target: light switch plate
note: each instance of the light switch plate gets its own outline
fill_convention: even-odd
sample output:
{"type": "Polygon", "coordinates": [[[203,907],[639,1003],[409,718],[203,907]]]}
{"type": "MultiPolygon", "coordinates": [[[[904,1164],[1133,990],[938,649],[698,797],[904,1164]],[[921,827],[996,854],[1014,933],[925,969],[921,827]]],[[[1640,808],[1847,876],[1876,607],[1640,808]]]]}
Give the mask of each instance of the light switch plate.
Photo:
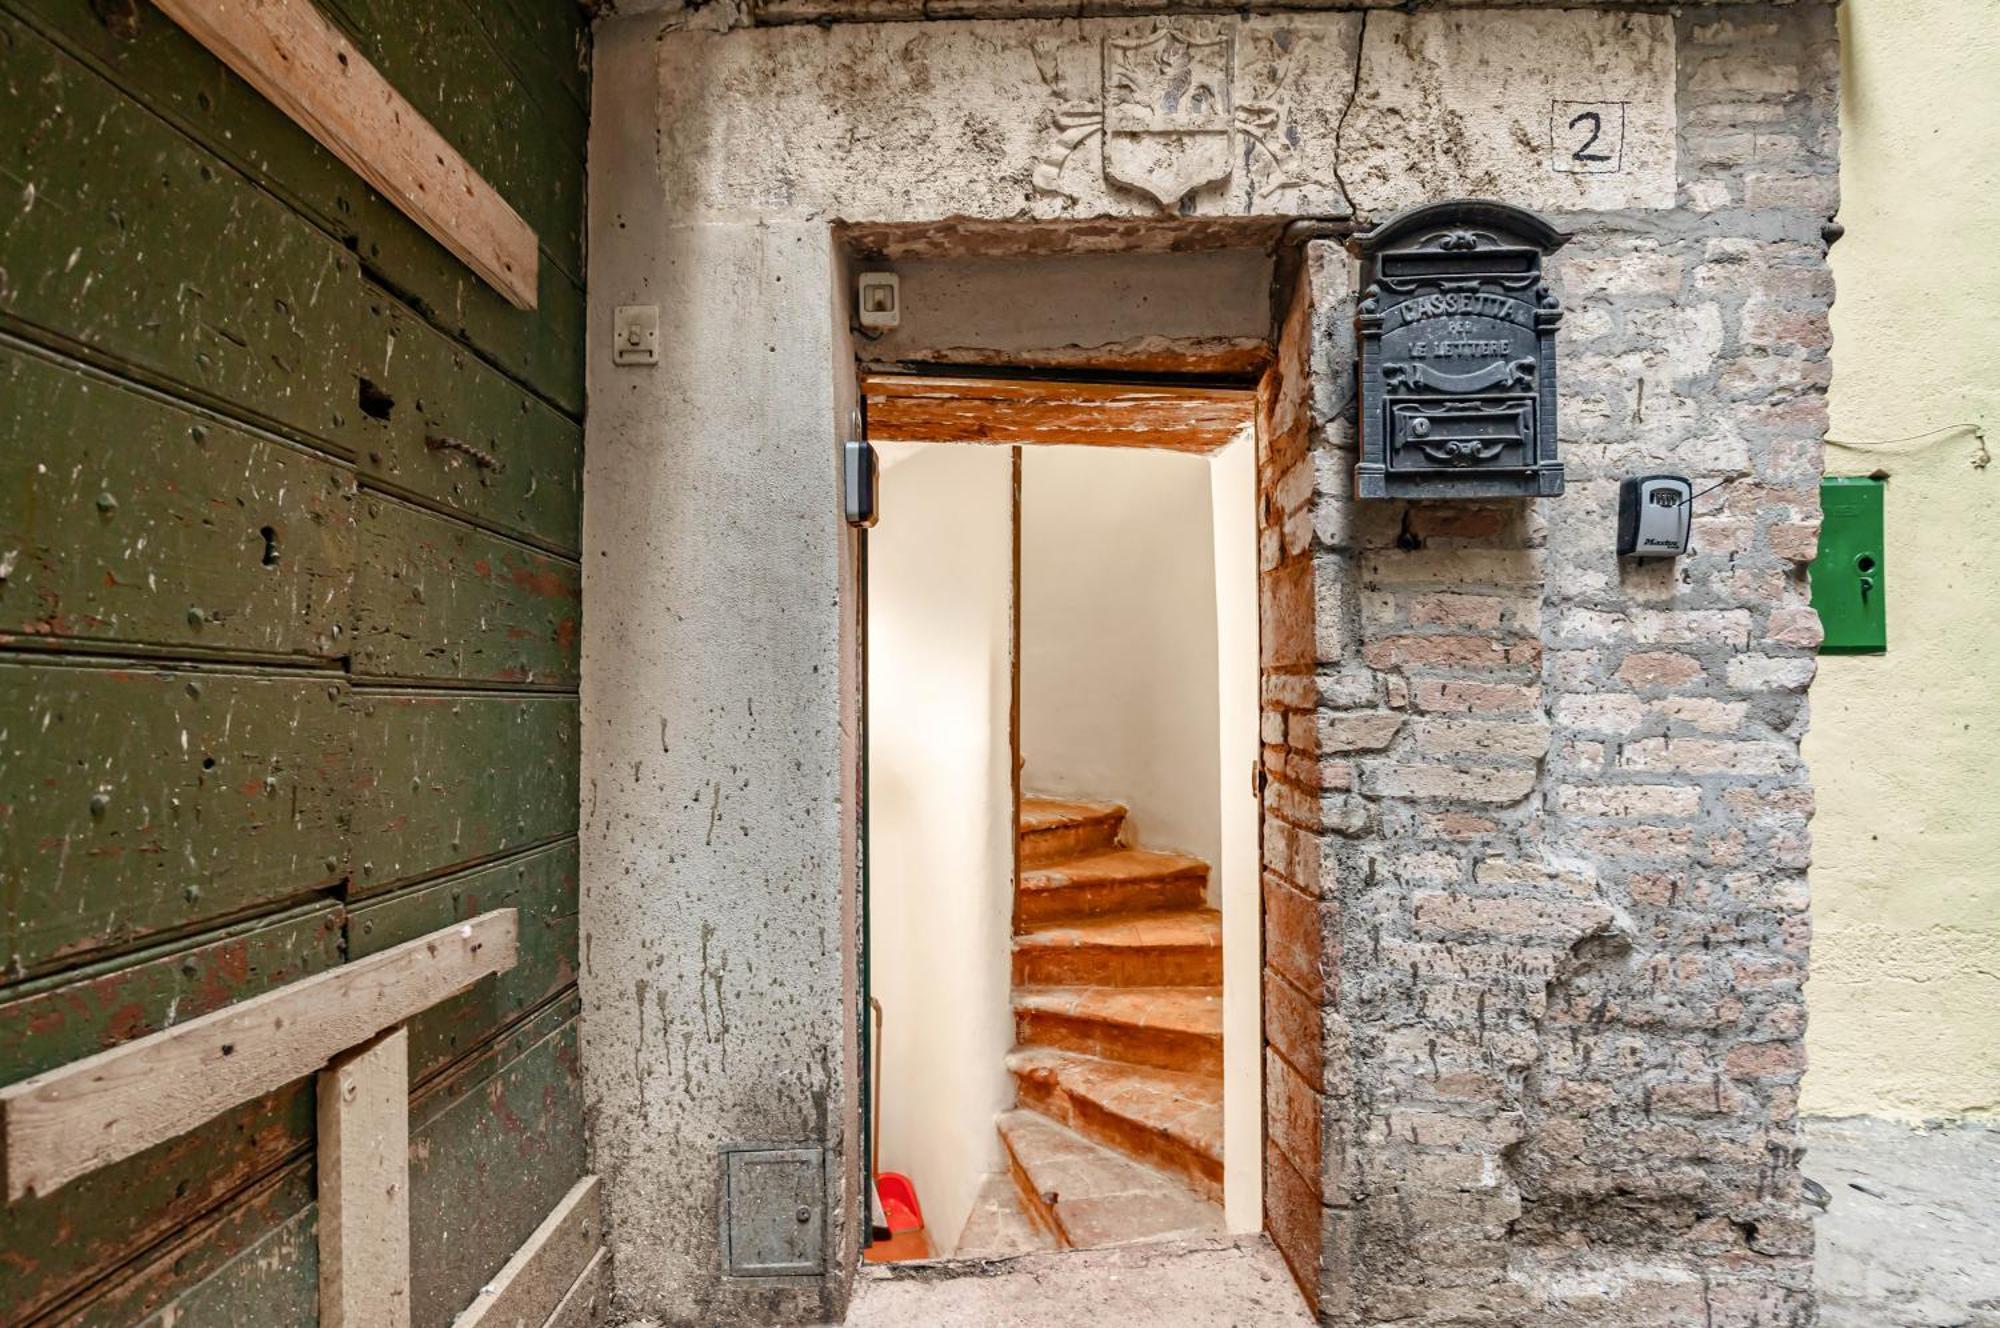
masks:
{"type": "Polygon", "coordinates": [[[656,365],[659,361],[659,307],[655,305],[615,307],[613,360],[616,365],[656,365]]]}

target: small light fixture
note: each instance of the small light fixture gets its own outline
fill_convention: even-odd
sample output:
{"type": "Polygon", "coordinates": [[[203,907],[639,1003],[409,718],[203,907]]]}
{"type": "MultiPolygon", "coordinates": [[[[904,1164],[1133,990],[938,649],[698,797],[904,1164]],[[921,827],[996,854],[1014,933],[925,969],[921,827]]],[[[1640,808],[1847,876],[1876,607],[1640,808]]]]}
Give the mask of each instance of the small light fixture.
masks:
{"type": "Polygon", "coordinates": [[[859,275],[857,304],[860,326],[869,329],[893,329],[900,325],[900,284],[898,275],[888,272],[866,272],[859,275]]]}

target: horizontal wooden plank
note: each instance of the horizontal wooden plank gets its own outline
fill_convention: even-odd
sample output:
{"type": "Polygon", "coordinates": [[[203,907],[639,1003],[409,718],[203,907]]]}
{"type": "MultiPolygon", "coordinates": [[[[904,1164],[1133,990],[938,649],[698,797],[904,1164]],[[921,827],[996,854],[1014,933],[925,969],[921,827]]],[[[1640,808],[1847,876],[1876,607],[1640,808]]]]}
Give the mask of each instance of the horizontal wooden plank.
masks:
{"type": "Polygon", "coordinates": [[[402,882],[485,861],[507,851],[575,834],[578,821],[578,734],[576,698],[562,695],[368,691],[354,693],[355,788],[351,822],[352,892],[374,893],[402,882]]]}
{"type": "Polygon", "coordinates": [[[599,1177],[591,1174],[580,1179],[454,1321],[453,1328],[516,1328],[545,1324],[592,1261],[603,1239],[599,1177]]]}
{"type": "MultiPolygon", "coordinates": [[[[65,1186],[53,1195],[0,1206],[0,1323],[17,1323],[101,1277],[152,1243],[180,1229],[232,1189],[307,1143],[311,1109],[293,1085],[181,1137],[65,1186]]],[[[35,987],[0,1005],[0,1084],[24,1078],[337,965],[341,960],[342,912],[336,905],[325,904],[238,928],[185,949],[165,947],[35,987]]]]}
{"type": "Polygon", "coordinates": [[[518,1019],[576,982],[578,947],[578,847],[573,840],[538,849],[483,867],[365,901],[347,916],[347,954],[357,959],[499,907],[518,912],[516,965],[415,1017],[410,1023],[412,1076],[421,1079],[479,1046],[497,1030],[518,1019]]]}
{"type": "MultiPolygon", "coordinates": [[[[443,1328],[582,1172],[581,1089],[577,1056],[576,1001],[550,1008],[487,1048],[451,1075],[417,1090],[411,1107],[413,1248],[440,1266],[414,1268],[422,1328],[443,1328]],[[462,1198],[496,1210],[471,1221],[453,1205],[462,1198]],[[452,1284],[467,1288],[455,1304],[445,1304],[452,1284]],[[510,1226],[519,1228],[512,1244],[501,1247],[510,1226]]],[[[300,1159],[218,1209],[211,1196],[198,1217],[159,1233],[172,1239],[104,1276],[53,1321],[65,1328],[146,1328],[313,1324],[317,1316],[317,1207],[313,1202],[310,1106],[300,1112],[293,1155],[300,1159]]],[[[78,1240],[120,1216],[114,1190],[96,1196],[99,1208],[74,1210],[78,1240]]],[[[47,1200],[52,1204],[122,1171],[124,1164],[76,1181],[47,1200]]],[[[244,1149],[211,1139],[208,1145],[229,1171],[244,1149]]],[[[0,1225],[21,1208],[44,1200],[0,1207],[0,1225]]],[[[302,1080],[293,1095],[307,1104],[312,1084],[302,1080]]],[[[13,1287],[0,1277],[0,1305],[13,1287]]],[[[19,1322],[0,1309],[0,1323],[19,1322]]]]}
{"type": "MultiPolygon", "coordinates": [[[[340,964],[347,917],[341,906],[327,901],[259,920],[22,985],[0,997],[0,1084],[15,1082],[340,964]]],[[[438,926],[462,919],[444,918],[438,926]]]]}
{"type": "Polygon", "coordinates": [[[582,1089],[577,1004],[572,1000],[551,1008],[495,1046],[492,1056],[447,1079],[412,1107],[412,1202],[412,1321],[423,1328],[446,1328],[500,1270],[585,1172],[582,1089]]]}
{"type": "MultiPolygon", "coordinates": [[[[161,1242],[171,1240],[221,1206],[233,1204],[244,1187],[311,1149],[313,1122],[311,1083],[303,1080],[226,1113],[182,1136],[78,1179],[47,1196],[30,1196],[0,1205],[0,1324],[18,1324],[77,1296],[161,1242]]],[[[143,1315],[117,1323],[124,1328],[143,1315]]]]}
{"type": "Polygon", "coordinates": [[[522,309],[535,308],[539,254],[535,233],[441,133],[307,0],[153,0],[168,15],[480,275],[522,309]]]}
{"type": "Polygon", "coordinates": [[[517,915],[503,909],[296,983],[0,1089],[8,1196],[48,1195],[68,1181],[184,1133],[241,1102],[270,1092],[324,1064],[330,1057],[471,985],[484,975],[513,966],[517,915]]]}
{"type": "Polygon", "coordinates": [[[365,282],[354,257],[332,239],[10,16],[0,16],[0,171],[31,186],[0,191],[0,233],[6,234],[10,261],[0,288],[0,319],[22,333],[235,415],[308,437],[378,482],[551,547],[574,553],[579,535],[581,434],[577,425],[365,282]]]}
{"type": "Polygon", "coordinates": [[[1250,426],[1255,411],[1255,392],[1238,389],[1079,383],[1056,381],[884,375],[867,375],[863,380],[869,438],[878,442],[1099,445],[1158,448],[1186,452],[1210,452],[1230,442],[1250,426]]]}
{"type": "Polygon", "coordinates": [[[351,781],[344,683],[308,674],[264,675],[189,666],[139,668],[0,661],[0,949],[12,974],[31,976],[102,950],[129,946],[153,934],[280,903],[337,884],[347,872],[340,831],[351,781]]]}
{"type": "Polygon", "coordinates": [[[352,667],[357,675],[394,678],[577,685],[582,574],[576,563],[372,493],[360,503],[352,667]]]}
{"type": "Polygon", "coordinates": [[[354,548],[354,471],[324,457],[239,428],[76,366],[0,343],[0,395],[9,405],[0,419],[0,643],[75,647],[131,644],[328,660],[346,653],[354,548]]]}
{"type": "Polygon", "coordinates": [[[538,311],[522,311],[447,253],[424,231],[165,16],[146,4],[134,5],[127,22],[106,23],[89,0],[0,0],[33,26],[108,78],[132,98],[275,195],[357,255],[366,270],[435,326],[478,351],[575,418],[583,413],[583,296],[577,277],[555,262],[541,264],[538,311]]]}

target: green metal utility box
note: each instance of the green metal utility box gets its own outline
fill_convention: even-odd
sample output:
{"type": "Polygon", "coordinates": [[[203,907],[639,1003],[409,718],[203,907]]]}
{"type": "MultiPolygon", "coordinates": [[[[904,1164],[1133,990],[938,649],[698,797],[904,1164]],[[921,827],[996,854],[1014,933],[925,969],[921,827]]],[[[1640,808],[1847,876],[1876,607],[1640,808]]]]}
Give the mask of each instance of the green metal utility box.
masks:
{"type": "Polygon", "coordinates": [[[1809,570],[1813,606],[1820,616],[1824,633],[1821,651],[1828,653],[1879,653],[1886,650],[1886,588],[1884,542],[1884,480],[1867,477],[1827,477],[1821,483],[1823,521],[1816,557],[1809,570]]]}

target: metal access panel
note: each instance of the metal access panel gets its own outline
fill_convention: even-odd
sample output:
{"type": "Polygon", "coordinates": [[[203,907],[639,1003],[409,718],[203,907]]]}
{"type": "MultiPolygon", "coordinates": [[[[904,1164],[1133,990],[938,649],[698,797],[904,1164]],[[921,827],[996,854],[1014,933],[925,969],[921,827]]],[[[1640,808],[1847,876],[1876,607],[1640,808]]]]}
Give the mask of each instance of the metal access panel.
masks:
{"type": "Polygon", "coordinates": [[[1820,616],[1824,635],[1821,650],[1828,653],[1879,653],[1886,650],[1886,561],[1884,543],[1884,481],[1866,477],[1828,477],[1821,482],[1823,520],[1816,557],[1809,570],[1813,606],[1820,616]]]}
{"type": "Polygon", "coordinates": [[[824,1272],[825,1187],[824,1150],[820,1147],[785,1148],[741,1147],[724,1149],[723,1253],[725,1274],[740,1277],[816,1276],[824,1272]]]}

